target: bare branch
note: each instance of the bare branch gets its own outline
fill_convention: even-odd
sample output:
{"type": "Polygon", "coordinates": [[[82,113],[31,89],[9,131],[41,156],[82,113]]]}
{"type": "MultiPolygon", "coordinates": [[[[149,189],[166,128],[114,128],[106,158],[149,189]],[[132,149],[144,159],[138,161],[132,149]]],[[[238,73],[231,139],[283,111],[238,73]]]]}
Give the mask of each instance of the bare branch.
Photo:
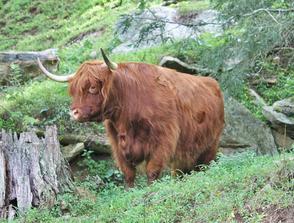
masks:
{"type": "Polygon", "coordinates": [[[260,8],[258,9],[253,11],[249,13],[244,14],[243,16],[250,16],[260,12],[266,12],[281,13],[285,13],[294,12],[294,8],[286,9],[274,9],[264,8],[260,8]]]}
{"type": "Polygon", "coordinates": [[[292,47],[277,47],[279,48],[275,48],[275,50],[294,50],[294,48],[292,47]]]}
{"type": "Polygon", "coordinates": [[[257,104],[255,105],[260,106],[262,107],[267,105],[263,98],[255,91],[253,89],[249,89],[249,94],[254,98],[254,102],[253,100],[254,104],[257,104]]]}
{"type": "Polygon", "coordinates": [[[276,19],[270,12],[269,10],[265,10],[269,15],[277,24],[281,25],[276,19]]]}

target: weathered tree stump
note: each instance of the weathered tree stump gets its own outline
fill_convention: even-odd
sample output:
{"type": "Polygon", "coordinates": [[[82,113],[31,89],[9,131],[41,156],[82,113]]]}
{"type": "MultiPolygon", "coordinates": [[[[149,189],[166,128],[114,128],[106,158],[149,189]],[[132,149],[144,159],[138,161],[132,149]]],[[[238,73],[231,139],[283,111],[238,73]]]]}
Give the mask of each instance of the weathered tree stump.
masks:
{"type": "Polygon", "coordinates": [[[0,216],[4,218],[11,218],[17,213],[23,213],[32,207],[52,207],[56,199],[56,194],[72,190],[73,186],[70,172],[66,163],[61,154],[59,142],[57,138],[57,130],[56,126],[46,127],[45,138],[39,139],[34,132],[24,132],[18,137],[16,133],[7,132],[3,130],[0,134],[0,216]]]}

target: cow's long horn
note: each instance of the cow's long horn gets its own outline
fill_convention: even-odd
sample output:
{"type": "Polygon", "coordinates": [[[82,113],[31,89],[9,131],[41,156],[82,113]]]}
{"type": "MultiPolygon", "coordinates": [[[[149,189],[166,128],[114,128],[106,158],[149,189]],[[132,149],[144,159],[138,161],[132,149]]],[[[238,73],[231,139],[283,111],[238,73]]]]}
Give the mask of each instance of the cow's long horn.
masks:
{"type": "Polygon", "coordinates": [[[103,59],[106,64],[110,70],[116,70],[118,66],[117,64],[109,60],[105,53],[103,49],[102,48],[100,49],[103,57],[103,59]]]}
{"type": "Polygon", "coordinates": [[[44,67],[39,58],[37,58],[37,62],[39,66],[39,67],[46,76],[55,81],[60,82],[68,82],[69,80],[70,79],[75,75],[75,74],[76,73],[65,76],[59,76],[51,73],[44,67]]]}

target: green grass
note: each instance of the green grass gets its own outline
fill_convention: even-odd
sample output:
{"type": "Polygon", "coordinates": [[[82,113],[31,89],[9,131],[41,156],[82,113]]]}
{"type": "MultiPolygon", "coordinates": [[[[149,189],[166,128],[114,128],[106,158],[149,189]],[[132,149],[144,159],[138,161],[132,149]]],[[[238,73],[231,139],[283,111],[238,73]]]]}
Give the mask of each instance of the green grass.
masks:
{"type": "Polygon", "coordinates": [[[265,61],[262,66],[262,72],[256,77],[248,82],[242,90],[239,98],[242,104],[243,104],[259,119],[264,121],[266,120],[262,113],[262,108],[260,105],[256,105],[254,102],[255,99],[249,94],[249,88],[253,88],[264,100],[268,105],[272,105],[274,102],[290,97],[294,95],[294,68],[290,66],[285,68],[276,64],[272,63],[268,61],[265,61]],[[275,84],[270,84],[266,83],[265,79],[273,79],[273,78],[277,79],[275,84]],[[258,82],[258,85],[254,84],[254,82],[258,82]]]}
{"type": "MultiPolygon", "coordinates": [[[[41,82],[33,82],[18,88],[12,88],[6,89],[5,94],[0,100],[0,115],[5,118],[0,123],[0,128],[16,129],[19,131],[35,125],[40,125],[51,124],[56,121],[61,119],[65,121],[70,119],[66,108],[69,106],[69,98],[67,95],[67,86],[64,84],[58,84],[48,80],[41,82]]],[[[66,122],[62,123],[66,126],[66,122]]]]}
{"type": "Polygon", "coordinates": [[[62,1],[39,1],[25,0],[27,1],[17,0],[19,1],[7,2],[0,11],[0,15],[5,21],[0,33],[0,50],[5,50],[13,48],[17,50],[38,50],[55,47],[61,47],[72,42],[83,33],[100,31],[105,41],[109,40],[110,33],[113,25],[117,19],[119,14],[125,11],[130,7],[134,8],[134,3],[130,1],[113,10],[109,10],[117,1],[110,2],[105,0],[97,0],[75,1],[70,0],[62,1]]]}
{"type": "MultiPolygon", "coordinates": [[[[58,1],[54,0],[48,1],[34,0],[18,0],[16,1],[7,1],[0,9],[0,15],[3,20],[1,21],[0,38],[0,50],[41,50],[55,47],[62,48],[75,42],[78,42],[86,35],[97,32],[97,36],[88,37],[96,40],[102,46],[108,45],[113,39],[113,28],[119,16],[137,8],[137,1],[133,0],[128,0],[124,1],[119,5],[120,0],[109,1],[111,0],[90,0],[80,1],[72,0],[58,1]]],[[[149,1],[149,5],[159,4],[159,0],[149,1]]]]}
{"type": "Polygon", "coordinates": [[[40,81],[36,81],[30,82],[23,86],[16,88],[11,88],[5,89],[4,96],[0,98],[0,129],[9,129],[18,132],[24,131],[33,127],[44,129],[45,126],[54,124],[58,126],[59,132],[60,134],[65,133],[94,133],[101,132],[101,124],[93,123],[79,123],[70,119],[69,111],[70,101],[67,91],[67,85],[65,84],[57,83],[50,80],[40,81]]]}
{"type": "Polygon", "coordinates": [[[288,69],[284,69],[274,64],[268,63],[264,64],[264,69],[263,74],[260,79],[265,78],[276,78],[276,84],[271,85],[261,81],[257,86],[257,90],[269,105],[271,105],[276,101],[284,99],[294,95],[294,67],[289,67],[288,69]]]}
{"type": "Polygon", "coordinates": [[[53,209],[40,211],[32,210],[23,218],[18,219],[28,222],[67,222],[145,222],[236,222],[236,216],[241,217],[246,222],[261,222],[268,213],[261,211],[271,207],[280,208],[293,207],[294,198],[293,185],[294,156],[293,152],[273,157],[265,156],[256,157],[255,155],[248,153],[239,154],[232,157],[221,156],[217,162],[213,164],[204,171],[185,176],[181,179],[175,179],[167,175],[159,181],[150,186],[139,186],[127,191],[118,185],[98,192],[92,191],[88,197],[80,197],[74,194],[64,194],[57,199],[66,206],[70,217],[61,217],[60,205],[56,205],[53,209]]]}
{"type": "Polygon", "coordinates": [[[177,6],[179,9],[179,11],[182,16],[189,15],[189,13],[193,13],[193,12],[210,8],[210,2],[207,0],[192,0],[188,1],[182,1],[177,4],[177,6]]]}

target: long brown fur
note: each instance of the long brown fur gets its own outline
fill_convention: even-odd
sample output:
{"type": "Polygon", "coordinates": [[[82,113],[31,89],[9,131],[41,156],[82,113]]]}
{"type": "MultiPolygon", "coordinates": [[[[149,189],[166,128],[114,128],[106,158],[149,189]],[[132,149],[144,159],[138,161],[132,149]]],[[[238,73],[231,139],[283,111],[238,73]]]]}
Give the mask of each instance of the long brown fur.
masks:
{"type": "Polygon", "coordinates": [[[142,162],[146,161],[146,170],[149,183],[158,178],[163,168],[168,167],[175,171],[179,170],[185,172],[192,170],[199,164],[207,164],[215,158],[221,133],[224,125],[224,109],[222,93],[218,84],[213,78],[208,77],[194,76],[158,66],[141,63],[125,63],[119,64],[118,69],[114,71],[109,70],[105,64],[100,61],[85,62],[70,83],[70,93],[73,98],[72,108],[78,108],[81,114],[81,121],[104,121],[116,163],[124,174],[128,186],[133,186],[136,172],[136,166],[142,162]],[[88,88],[94,85],[99,89],[96,94],[88,94],[88,88]]]}

